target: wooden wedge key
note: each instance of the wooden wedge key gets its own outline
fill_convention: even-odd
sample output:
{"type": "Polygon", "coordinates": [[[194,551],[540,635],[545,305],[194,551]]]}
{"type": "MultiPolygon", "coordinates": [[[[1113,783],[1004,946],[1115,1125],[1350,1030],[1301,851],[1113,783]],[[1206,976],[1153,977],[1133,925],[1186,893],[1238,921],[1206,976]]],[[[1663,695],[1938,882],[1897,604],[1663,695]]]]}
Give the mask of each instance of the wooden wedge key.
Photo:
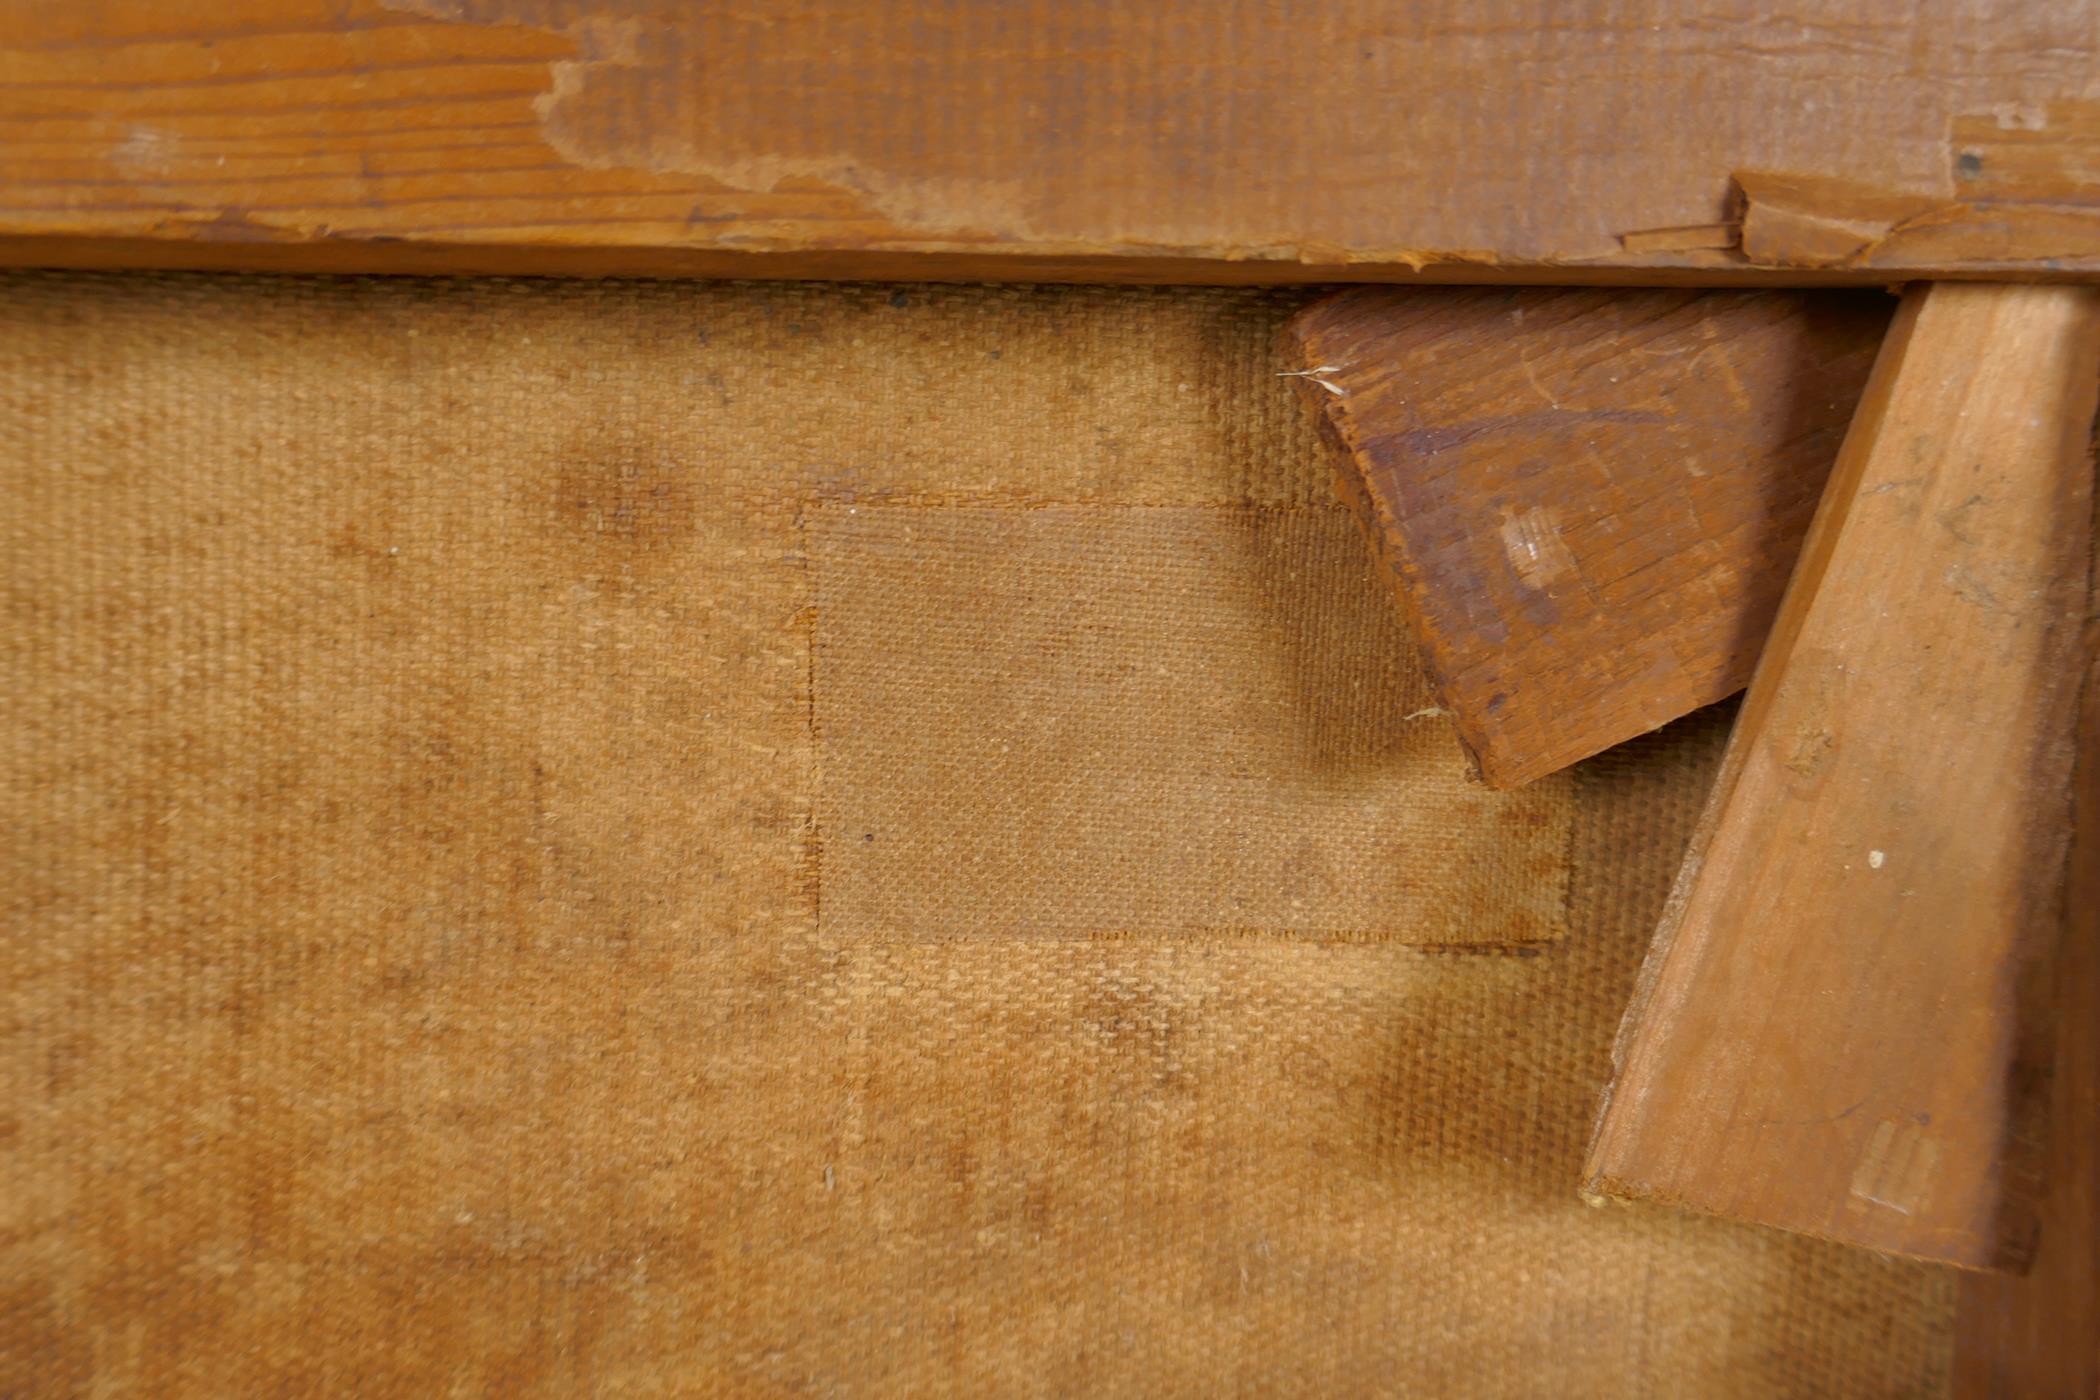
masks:
{"type": "Polygon", "coordinates": [[[1593,1190],[1669,1202],[1901,1254],[1977,1268],[2021,1267],[2033,1248],[2039,1111],[2047,1092],[2046,1037],[2037,1037],[2063,895],[2075,707],[2084,675],[2093,507],[2091,441],[2100,389],[2100,288],[1934,284],[1908,292],[1879,356],[1752,683],[1706,813],[1677,881],[1620,1040],[1618,1069],[1586,1167],[1593,1190]]]}
{"type": "Polygon", "coordinates": [[[1341,454],[1335,474],[1416,637],[1439,702],[1485,782],[1514,788],[1738,691],[1747,683],[1894,305],[1881,293],[1722,292],[1673,289],[1401,289],[1362,287],[1315,302],[1292,322],[1298,384],[1341,454]]]}

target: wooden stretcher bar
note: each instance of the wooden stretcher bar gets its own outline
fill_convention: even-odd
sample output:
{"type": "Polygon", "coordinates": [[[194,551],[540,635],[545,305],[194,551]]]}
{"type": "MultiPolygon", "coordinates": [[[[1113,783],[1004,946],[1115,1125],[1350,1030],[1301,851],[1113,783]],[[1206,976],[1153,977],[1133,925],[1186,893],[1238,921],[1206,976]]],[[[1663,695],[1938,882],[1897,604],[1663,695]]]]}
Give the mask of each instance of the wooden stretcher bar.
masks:
{"type": "Polygon", "coordinates": [[[660,0],[12,0],[0,8],[0,260],[21,264],[350,272],[609,273],[1248,282],[1373,281],[1870,284],[1911,277],[2100,279],[2100,7],[1959,0],[1951,6],[1819,2],[1778,12],[1752,0],[1540,1],[1483,11],[1339,0],[1317,6],[1043,1],[946,7],[846,0],[784,8],[660,4],[660,0]]]}

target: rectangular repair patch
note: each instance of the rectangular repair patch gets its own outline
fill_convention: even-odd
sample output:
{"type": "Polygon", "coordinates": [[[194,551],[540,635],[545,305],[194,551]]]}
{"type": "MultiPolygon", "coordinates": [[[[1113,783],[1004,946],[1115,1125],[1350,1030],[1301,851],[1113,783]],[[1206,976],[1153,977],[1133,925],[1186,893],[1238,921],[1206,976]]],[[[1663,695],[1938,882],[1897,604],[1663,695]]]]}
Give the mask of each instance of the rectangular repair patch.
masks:
{"type": "Polygon", "coordinates": [[[1536,942],[1562,932],[1573,784],[1565,773],[1508,794],[1472,782],[1346,512],[1123,506],[1027,508],[825,505],[807,516],[816,601],[813,703],[820,758],[821,929],[845,941],[1241,932],[1438,945],[1536,942]]]}

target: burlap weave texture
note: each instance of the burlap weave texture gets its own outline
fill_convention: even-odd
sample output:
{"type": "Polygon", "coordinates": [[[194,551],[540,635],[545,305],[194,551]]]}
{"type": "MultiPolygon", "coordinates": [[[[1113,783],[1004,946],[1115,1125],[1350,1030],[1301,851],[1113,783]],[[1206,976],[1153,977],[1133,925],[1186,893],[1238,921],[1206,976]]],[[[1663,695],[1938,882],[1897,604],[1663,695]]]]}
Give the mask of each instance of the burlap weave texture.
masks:
{"type": "Polygon", "coordinates": [[[1006,508],[845,505],[810,511],[811,562],[818,581],[813,697],[819,752],[822,931],[838,938],[1163,934],[1204,931],[1460,944],[1531,943],[1559,935],[1565,911],[1572,779],[1563,774],[1512,795],[1472,782],[1392,608],[1364,565],[1364,544],[1345,510],[1100,505],[1006,508]]]}
{"type": "MultiPolygon", "coordinates": [[[[19,276],[0,281],[0,535],[6,588],[0,1064],[0,1394],[1412,1394],[1438,1396],[1922,1395],[1944,1388],[1951,1287],[1932,1271],[1713,1221],[1580,1204],[1572,1190],[1620,1008],[1723,734],[1703,715],[1580,768],[1544,826],[1457,827],[1461,790],[1357,779],[1435,758],[1395,634],[1336,660],[1365,595],[1258,584],[1264,567],[1334,579],[1347,561],[1319,450],[1275,372],[1274,338],[1298,293],[19,276]],[[823,596],[869,576],[873,544],[825,525],[854,507],[968,546],[1050,511],[976,575],[1014,596],[1017,566],[1091,537],[1167,579],[1190,538],[1227,542],[1168,620],[1215,637],[1170,665],[1189,706],[1255,704],[1232,725],[1272,746],[1220,750],[1172,717],[1149,783],[1310,773],[1284,813],[1383,804],[1306,834],[1319,917],[1293,915],[1273,853],[1184,873],[1164,861],[1189,847],[1148,835],[1126,880],[1100,854],[1143,832],[1136,819],[1071,846],[1069,903],[1028,903],[1101,938],[997,938],[998,889],[950,889],[931,859],[863,869],[827,915],[829,766],[939,755],[941,735],[903,734],[857,758],[829,747],[880,657],[881,616],[863,619],[851,670],[825,670],[823,596]],[[1563,934],[1520,952],[1455,952],[1444,899],[1409,901],[1394,869],[1345,870],[1386,824],[1496,856],[1515,906],[1557,911],[1563,934]],[[1337,677],[1371,689],[1361,705],[1319,691],[1337,677]]],[[[1126,685],[1050,706],[1066,725],[1136,744],[1126,685]]],[[[1125,663],[1154,622],[1101,595],[1097,657],[1125,663]]],[[[971,635],[994,653],[1026,636],[985,616],[971,635]]]]}

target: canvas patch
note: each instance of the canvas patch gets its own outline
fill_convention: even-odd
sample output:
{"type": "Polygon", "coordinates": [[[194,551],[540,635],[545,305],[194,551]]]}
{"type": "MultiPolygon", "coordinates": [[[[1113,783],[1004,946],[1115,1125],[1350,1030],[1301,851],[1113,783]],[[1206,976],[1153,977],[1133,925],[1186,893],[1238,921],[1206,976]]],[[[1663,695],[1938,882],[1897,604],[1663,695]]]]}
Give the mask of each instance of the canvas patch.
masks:
{"type": "Polygon", "coordinates": [[[1558,937],[1564,924],[1572,783],[1565,774],[1504,794],[1473,781],[1344,511],[1087,505],[1031,508],[824,504],[805,517],[815,596],[813,715],[820,759],[818,829],[822,932],[844,940],[910,941],[984,937],[1247,934],[1443,945],[1532,943],[1558,937]]]}

